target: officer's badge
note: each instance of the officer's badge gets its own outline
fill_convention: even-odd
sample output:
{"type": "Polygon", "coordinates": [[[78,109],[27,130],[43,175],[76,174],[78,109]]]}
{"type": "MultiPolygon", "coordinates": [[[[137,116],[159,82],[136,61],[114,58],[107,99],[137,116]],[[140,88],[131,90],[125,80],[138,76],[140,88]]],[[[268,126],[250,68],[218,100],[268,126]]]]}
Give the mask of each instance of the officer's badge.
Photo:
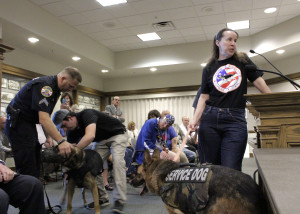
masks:
{"type": "Polygon", "coordinates": [[[45,97],[50,97],[53,93],[53,91],[51,87],[49,86],[44,86],[41,90],[41,94],[45,97]]]}
{"type": "Polygon", "coordinates": [[[40,103],[38,104],[40,104],[44,103],[47,107],[49,105],[48,100],[47,102],[46,98],[44,98],[38,102],[40,103]]]}

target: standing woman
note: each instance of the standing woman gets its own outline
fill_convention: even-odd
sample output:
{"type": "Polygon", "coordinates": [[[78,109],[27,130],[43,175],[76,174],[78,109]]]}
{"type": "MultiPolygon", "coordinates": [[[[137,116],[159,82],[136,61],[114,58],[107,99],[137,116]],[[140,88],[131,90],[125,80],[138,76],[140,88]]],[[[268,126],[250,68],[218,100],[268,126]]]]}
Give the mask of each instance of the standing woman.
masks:
{"type": "Polygon", "coordinates": [[[246,146],[248,134],[245,114],[246,98],[242,95],[247,94],[247,78],[262,93],[271,93],[271,91],[262,78],[262,74],[257,72],[247,72],[244,67],[248,64],[254,64],[245,53],[240,53],[236,51],[236,44],[238,37],[238,32],[225,28],[218,32],[214,39],[213,48],[213,54],[207,65],[203,70],[201,87],[202,93],[199,99],[197,107],[190,127],[194,128],[200,124],[199,131],[199,144],[202,157],[200,161],[229,167],[241,171],[242,161],[246,146]]]}

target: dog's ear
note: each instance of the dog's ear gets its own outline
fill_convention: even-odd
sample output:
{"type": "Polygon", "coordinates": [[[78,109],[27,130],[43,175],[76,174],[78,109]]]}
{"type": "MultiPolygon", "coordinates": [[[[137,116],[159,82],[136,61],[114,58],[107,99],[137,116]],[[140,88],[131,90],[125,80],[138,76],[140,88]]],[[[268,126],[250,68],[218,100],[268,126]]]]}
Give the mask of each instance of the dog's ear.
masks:
{"type": "Polygon", "coordinates": [[[144,157],[143,162],[145,164],[150,163],[152,160],[150,153],[148,149],[146,149],[144,153],[144,157]]]}
{"type": "Polygon", "coordinates": [[[160,159],[160,152],[158,148],[157,147],[154,151],[153,156],[152,154],[152,159],[156,158],[154,159],[160,159]]]}

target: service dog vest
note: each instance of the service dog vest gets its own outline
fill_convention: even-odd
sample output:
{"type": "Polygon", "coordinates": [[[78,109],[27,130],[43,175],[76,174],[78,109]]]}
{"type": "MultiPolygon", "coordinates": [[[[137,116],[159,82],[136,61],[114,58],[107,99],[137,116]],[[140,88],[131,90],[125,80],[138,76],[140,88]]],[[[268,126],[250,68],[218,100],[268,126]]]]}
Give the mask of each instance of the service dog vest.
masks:
{"type": "Polygon", "coordinates": [[[194,168],[180,168],[172,171],[166,176],[164,184],[160,189],[160,193],[163,201],[169,206],[180,210],[185,213],[195,213],[200,210],[204,208],[207,204],[209,197],[208,193],[209,185],[213,173],[210,167],[204,166],[206,167],[194,168]]]}

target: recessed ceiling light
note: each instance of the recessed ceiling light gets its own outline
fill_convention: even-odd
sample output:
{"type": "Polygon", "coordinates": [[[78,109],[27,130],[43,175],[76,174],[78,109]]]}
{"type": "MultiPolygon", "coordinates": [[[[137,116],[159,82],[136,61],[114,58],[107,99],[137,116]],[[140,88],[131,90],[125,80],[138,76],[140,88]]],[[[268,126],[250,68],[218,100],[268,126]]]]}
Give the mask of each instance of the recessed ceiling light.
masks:
{"type": "Polygon", "coordinates": [[[30,37],[29,39],[28,37],[28,41],[32,43],[35,43],[39,41],[39,39],[34,37],[30,37]]]}
{"type": "Polygon", "coordinates": [[[227,28],[234,30],[244,29],[248,29],[249,27],[249,20],[243,20],[245,21],[230,22],[227,23],[227,28]]]}
{"type": "Polygon", "coordinates": [[[285,50],[281,49],[276,51],[277,54],[281,54],[285,52],[285,50]]]}
{"type": "Polygon", "coordinates": [[[108,70],[104,69],[101,70],[102,73],[105,73],[110,72],[108,70]]]}
{"type": "Polygon", "coordinates": [[[79,61],[81,58],[77,56],[73,56],[72,59],[74,61],[79,61]]]}
{"type": "Polygon", "coordinates": [[[151,70],[150,71],[154,72],[157,71],[157,68],[153,67],[149,69],[151,70]]]}
{"type": "Polygon", "coordinates": [[[273,13],[277,11],[277,8],[273,7],[272,8],[268,8],[264,10],[264,13],[273,13]]]}
{"type": "Polygon", "coordinates": [[[140,34],[136,35],[143,41],[146,41],[157,40],[161,39],[154,31],[153,33],[140,34]]]}
{"type": "Polygon", "coordinates": [[[98,2],[104,7],[107,6],[115,5],[118,4],[127,3],[127,0],[95,0],[98,2]]]}
{"type": "Polygon", "coordinates": [[[201,66],[204,67],[208,64],[206,63],[201,63],[201,66]]]}

